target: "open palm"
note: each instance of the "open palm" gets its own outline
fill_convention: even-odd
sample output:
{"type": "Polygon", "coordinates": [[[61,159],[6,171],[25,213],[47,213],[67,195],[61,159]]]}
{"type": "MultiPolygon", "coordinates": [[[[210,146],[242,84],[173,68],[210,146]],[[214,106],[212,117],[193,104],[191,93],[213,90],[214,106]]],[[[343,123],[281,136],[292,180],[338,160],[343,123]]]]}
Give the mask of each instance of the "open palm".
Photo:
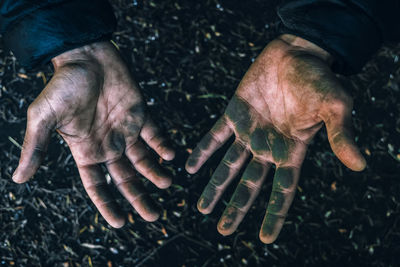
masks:
{"type": "Polygon", "coordinates": [[[302,46],[297,45],[298,39],[293,40],[293,36],[284,36],[271,42],[252,65],[240,83],[224,114],[210,131],[200,142],[187,161],[186,168],[188,172],[195,173],[215,151],[219,148],[234,134],[235,140],[215,171],[198,202],[198,209],[205,214],[210,213],[227,187],[244,166],[246,169],[235,191],[218,224],[218,231],[225,236],[234,232],[256,198],[272,164],[276,166],[272,191],[264,220],[260,233],[260,239],[265,243],[271,243],[277,238],[295,194],[302,163],[309,143],[318,130],[325,124],[332,149],[338,158],[349,168],[358,171],[365,167],[365,161],[354,143],[351,133],[351,121],[352,99],[346,94],[336,77],[330,70],[327,62],[329,54],[304,40],[300,44],[306,43],[310,45],[307,50],[302,46]],[[250,162],[245,166],[244,165],[251,156],[250,162]]]}
{"type": "Polygon", "coordinates": [[[145,105],[138,87],[131,77],[115,48],[111,44],[103,42],[67,52],[53,59],[55,73],[50,82],[28,109],[28,123],[19,165],[13,176],[15,182],[24,182],[34,175],[44,156],[52,131],[56,130],[66,141],[76,162],[83,184],[89,196],[107,222],[114,227],[122,227],[125,222],[125,217],[111,193],[100,165],[104,163],[114,182],[122,194],[145,220],[154,221],[160,216],[157,205],[152,201],[135,173],[135,169],[161,189],[171,185],[171,179],[166,175],[147,149],[145,143],[155,150],[163,159],[170,160],[174,157],[174,152],[166,146],[165,140],[156,126],[145,112],[145,105]]]}

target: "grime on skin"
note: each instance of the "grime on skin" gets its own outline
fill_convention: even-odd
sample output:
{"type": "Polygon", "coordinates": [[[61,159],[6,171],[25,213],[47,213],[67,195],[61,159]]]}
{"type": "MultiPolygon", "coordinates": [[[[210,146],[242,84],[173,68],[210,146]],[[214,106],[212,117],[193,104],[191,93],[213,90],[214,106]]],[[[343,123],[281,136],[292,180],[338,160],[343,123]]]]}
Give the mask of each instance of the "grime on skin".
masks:
{"type": "Polygon", "coordinates": [[[333,152],[346,166],[354,170],[362,170],[365,166],[365,161],[354,142],[351,133],[351,119],[352,101],[329,68],[330,56],[327,52],[305,40],[299,40],[289,35],[284,35],[270,43],[259,56],[246,73],[222,116],[195,148],[187,161],[186,168],[189,173],[195,173],[208,159],[211,155],[234,135],[235,139],[213,174],[198,201],[198,209],[205,214],[211,213],[221,196],[240,171],[245,170],[217,226],[219,232],[224,235],[232,234],[237,228],[259,193],[272,165],[276,165],[271,194],[259,235],[262,242],[271,244],[278,237],[294,197],[308,144],[320,128],[325,124],[327,128],[328,136],[333,152]]]}

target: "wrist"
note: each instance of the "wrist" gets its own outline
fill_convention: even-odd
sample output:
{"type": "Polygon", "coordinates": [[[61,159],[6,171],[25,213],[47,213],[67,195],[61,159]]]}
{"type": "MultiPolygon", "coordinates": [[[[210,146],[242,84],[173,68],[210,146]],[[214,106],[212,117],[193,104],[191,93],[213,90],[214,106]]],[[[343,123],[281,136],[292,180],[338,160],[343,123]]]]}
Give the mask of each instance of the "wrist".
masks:
{"type": "Polygon", "coordinates": [[[111,43],[106,41],[97,42],[67,51],[55,57],[51,60],[55,70],[58,68],[67,64],[79,62],[84,62],[99,63],[104,62],[105,58],[111,53],[114,54],[116,53],[115,48],[111,43]]]}
{"type": "Polygon", "coordinates": [[[313,55],[319,58],[325,62],[326,62],[330,67],[334,60],[334,59],[331,54],[317,45],[307,40],[297,36],[290,34],[282,34],[277,38],[291,46],[294,50],[298,51],[302,51],[313,55]]]}

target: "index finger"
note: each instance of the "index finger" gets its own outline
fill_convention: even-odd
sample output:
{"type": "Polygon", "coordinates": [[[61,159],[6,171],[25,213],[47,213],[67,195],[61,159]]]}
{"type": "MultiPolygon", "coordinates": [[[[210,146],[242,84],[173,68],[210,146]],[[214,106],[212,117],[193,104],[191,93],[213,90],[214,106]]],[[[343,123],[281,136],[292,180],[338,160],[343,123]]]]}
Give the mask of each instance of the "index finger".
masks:
{"type": "Polygon", "coordinates": [[[215,151],[219,149],[228,139],[233,133],[233,131],[227,123],[225,116],[222,116],[216,123],[213,127],[202,139],[189,157],[186,163],[185,167],[188,172],[192,174],[197,172],[201,167],[215,151]]]}

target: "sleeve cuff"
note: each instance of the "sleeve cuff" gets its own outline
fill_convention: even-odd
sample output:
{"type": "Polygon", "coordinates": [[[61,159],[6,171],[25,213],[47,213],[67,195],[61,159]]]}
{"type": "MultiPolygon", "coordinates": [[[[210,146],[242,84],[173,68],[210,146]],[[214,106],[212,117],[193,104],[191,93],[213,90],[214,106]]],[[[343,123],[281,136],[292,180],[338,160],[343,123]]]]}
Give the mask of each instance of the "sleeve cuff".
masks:
{"type": "Polygon", "coordinates": [[[341,4],[340,1],[310,1],[297,1],[291,2],[283,6],[278,9],[278,15],[282,21],[280,33],[289,33],[303,38],[314,43],[329,52],[335,59],[332,69],[337,73],[348,75],[359,72],[374,52],[378,50],[382,43],[382,39],[378,28],[368,16],[354,7],[341,4]]]}
{"type": "Polygon", "coordinates": [[[54,57],[66,51],[94,42],[109,39],[116,26],[116,20],[111,7],[107,0],[71,0],[73,1],[64,2],[48,7],[38,9],[33,12],[26,15],[20,20],[12,25],[3,35],[4,43],[6,48],[12,51],[22,66],[30,69],[45,64],[54,57]]]}

